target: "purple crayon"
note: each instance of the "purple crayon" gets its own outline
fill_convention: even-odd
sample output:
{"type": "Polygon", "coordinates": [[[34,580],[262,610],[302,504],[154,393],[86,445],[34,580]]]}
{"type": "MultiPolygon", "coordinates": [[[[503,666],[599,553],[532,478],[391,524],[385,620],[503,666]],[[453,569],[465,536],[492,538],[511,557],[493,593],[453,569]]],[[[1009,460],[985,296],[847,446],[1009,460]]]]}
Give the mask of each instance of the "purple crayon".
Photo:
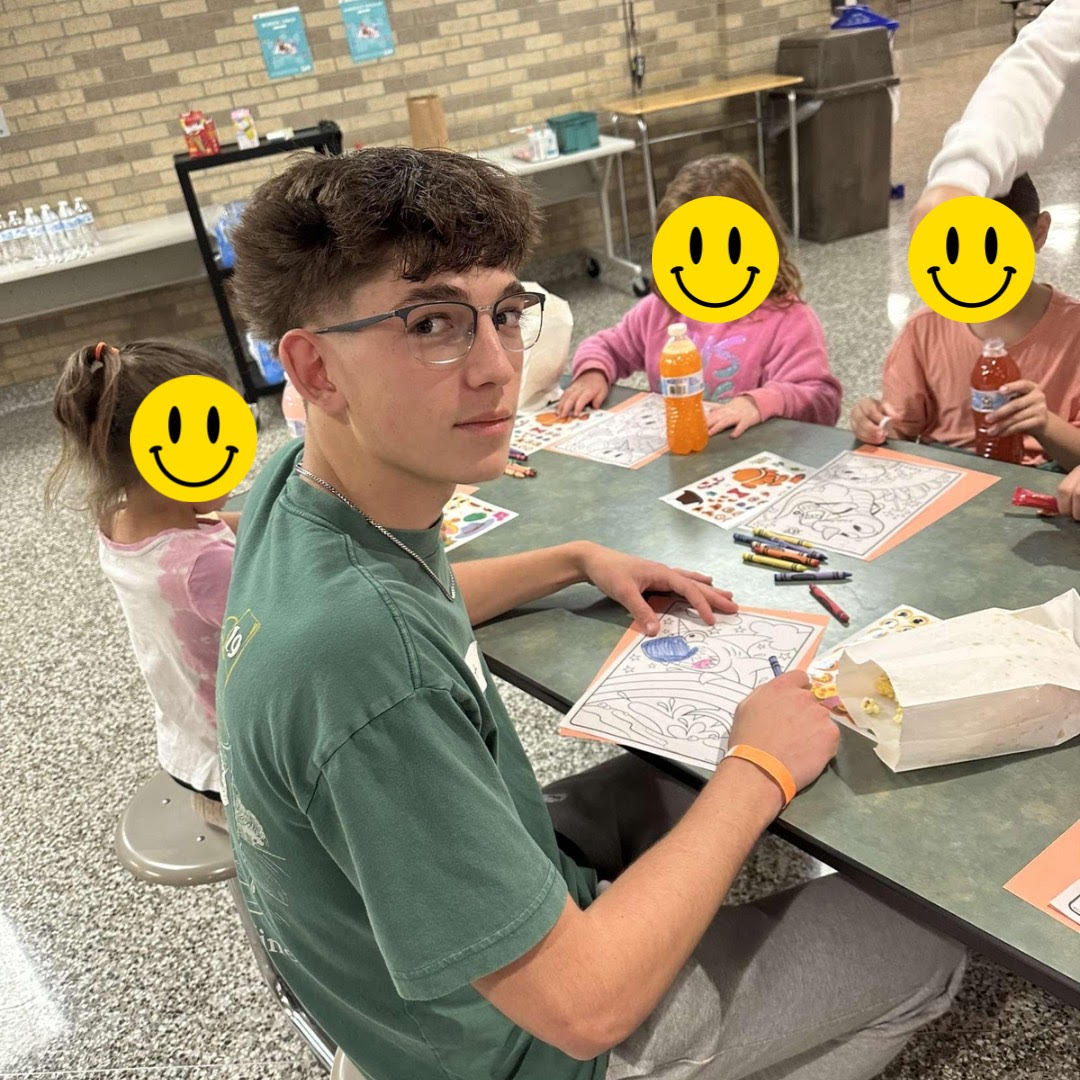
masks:
{"type": "Polygon", "coordinates": [[[774,583],[803,582],[816,582],[831,581],[840,582],[852,579],[852,572],[826,570],[813,570],[802,572],[782,572],[774,574],[774,583]]]}

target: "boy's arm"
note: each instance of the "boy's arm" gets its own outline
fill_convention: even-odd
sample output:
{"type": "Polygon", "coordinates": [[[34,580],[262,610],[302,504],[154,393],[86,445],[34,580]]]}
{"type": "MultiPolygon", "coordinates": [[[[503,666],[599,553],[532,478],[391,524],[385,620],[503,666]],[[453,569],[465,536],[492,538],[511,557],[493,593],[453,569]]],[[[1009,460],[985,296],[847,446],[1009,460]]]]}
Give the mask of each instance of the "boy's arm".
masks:
{"type": "Polygon", "coordinates": [[[913,441],[924,435],[931,429],[934,416],[933,396],[929,386],[923,362],[921,338],[910,321],[903,329],[887,355],[884,366],[882,400],[891,417],[890,434],[913,441]]]}
{"type": "Polygon", "coordinates": [[[650,635],[659,629],[659,618],[643,597],[648,591],[669,592],[682,596],[711,624],[713,611],[728,613],[738,610],[729,593],[714,588],[710,577],[628,555],[587,541],[578,541],[508,556],[456,563],[453,568],[472,625],[478,625],[520,605],[588,580],[625,607],[650,635]]]}
{"type": "Polygon", "coordinates": [[[1035,435],[1047,456],[1068,472],[1080,465],[1080,429],[1056,414],[1050,413],[1044,431],[1035,435]]]}

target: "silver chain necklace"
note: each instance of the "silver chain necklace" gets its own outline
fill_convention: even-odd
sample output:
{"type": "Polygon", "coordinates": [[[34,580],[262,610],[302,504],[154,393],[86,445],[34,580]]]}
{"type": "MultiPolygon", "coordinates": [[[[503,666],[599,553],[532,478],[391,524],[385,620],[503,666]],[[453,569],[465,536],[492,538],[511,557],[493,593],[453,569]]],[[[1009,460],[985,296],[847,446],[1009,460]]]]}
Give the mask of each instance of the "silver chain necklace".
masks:
{"type": "Polygon", "coordinates": [[[456,596],[456,581],[451,568],[450,573],[450,588],[448,589],[425,561],[420,556],[386,528],[371,518],[335,487],[297,463],[294,469],[298,474],[321,486],[356,512],[371,526],[378,531],[417,562],[421,567],[436,584],[449,601],[453,602],[456,596]]]}

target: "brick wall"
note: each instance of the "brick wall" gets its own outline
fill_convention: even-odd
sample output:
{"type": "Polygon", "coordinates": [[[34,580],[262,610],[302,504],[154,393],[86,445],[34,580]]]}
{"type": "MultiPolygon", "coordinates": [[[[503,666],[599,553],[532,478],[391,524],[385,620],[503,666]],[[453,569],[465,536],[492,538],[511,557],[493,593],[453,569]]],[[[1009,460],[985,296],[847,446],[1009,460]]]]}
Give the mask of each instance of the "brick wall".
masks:
{"type": "MultiPolygon", "coordinates": [[[[171,157],[183,148],[177,115],[192,106],[214,115],[223,138],[231,138],[230,108],[250,107],[261,134],[281,126],[302,127],[328,117],[343,127],[346,145],[408,142],[406,95],[436,91],[443,101],[451,143],[457,149],[482,148],[511,140],[508,129],[558,112],[592,108],[629,92],[621,4],[611,0],[388,0],[398,51],[385,59],[354,66],[350,58],[336,0],[299,0],[316,66],[311,76],[271,81],[265,73],[251,16],[285,4],[232,5],[218,0],[0,0],[0,99],[13,135],[0,143],[1,210],[81,194],[91,201],[103,228],[183,210],[171,157]]],[[[823,0],[636,0],[639,39],[648,62],[647,89],[675,88],[707,77],[773,68],[778,36],[828,20],[823,0]]],[[[581,202],[549,209],[545,255],[600,241],[594,206],[581,202]]],[[[199,177],[197,190],[204,203],[241,197],[282,161],[212,171],[199,177]]],[[[721,144],[716,138],[664,145],[656,153],[657,184],[661,190],[681,161],[721,144]]],[[[633,229],[646,231],[640,169],[635,156],[627,168],[633,229]]],[[[702,125],[716,116],[716,110],[686,111],[657,124],[660,134],[676,123],[702,125]]],[[[752,135],[740,131],[724,144],[749,151],[752,135]]],[[[0,370],[12,373],[6,342],[0,370]]],[[[36,362],[16,370],[41,375],[36,362]]],[[[740,103],[737,114],[750,116],[750,102],[740,103]]],[[[145,310],[144,324],[157,315],[153,306],[145,310]]]]}

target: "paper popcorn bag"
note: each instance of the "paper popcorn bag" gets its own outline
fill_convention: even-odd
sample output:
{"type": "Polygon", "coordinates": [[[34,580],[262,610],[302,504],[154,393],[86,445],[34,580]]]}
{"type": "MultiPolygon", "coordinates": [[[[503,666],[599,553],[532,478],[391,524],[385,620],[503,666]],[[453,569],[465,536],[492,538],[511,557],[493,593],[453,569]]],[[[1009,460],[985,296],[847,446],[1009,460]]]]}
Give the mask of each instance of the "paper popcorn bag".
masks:
{"type": "Polygon", "coordinates": [[[838,696],[856,724],[877,741],[876,754],[895,772],[1007,754],[1057,745],[1080,734],[1080,595],[1073,589],[1040,606],[1013,611],[992,608],[920,628],[918,632],[873,640],[846,648],[839,660],[836,678],[838,696]]]}

